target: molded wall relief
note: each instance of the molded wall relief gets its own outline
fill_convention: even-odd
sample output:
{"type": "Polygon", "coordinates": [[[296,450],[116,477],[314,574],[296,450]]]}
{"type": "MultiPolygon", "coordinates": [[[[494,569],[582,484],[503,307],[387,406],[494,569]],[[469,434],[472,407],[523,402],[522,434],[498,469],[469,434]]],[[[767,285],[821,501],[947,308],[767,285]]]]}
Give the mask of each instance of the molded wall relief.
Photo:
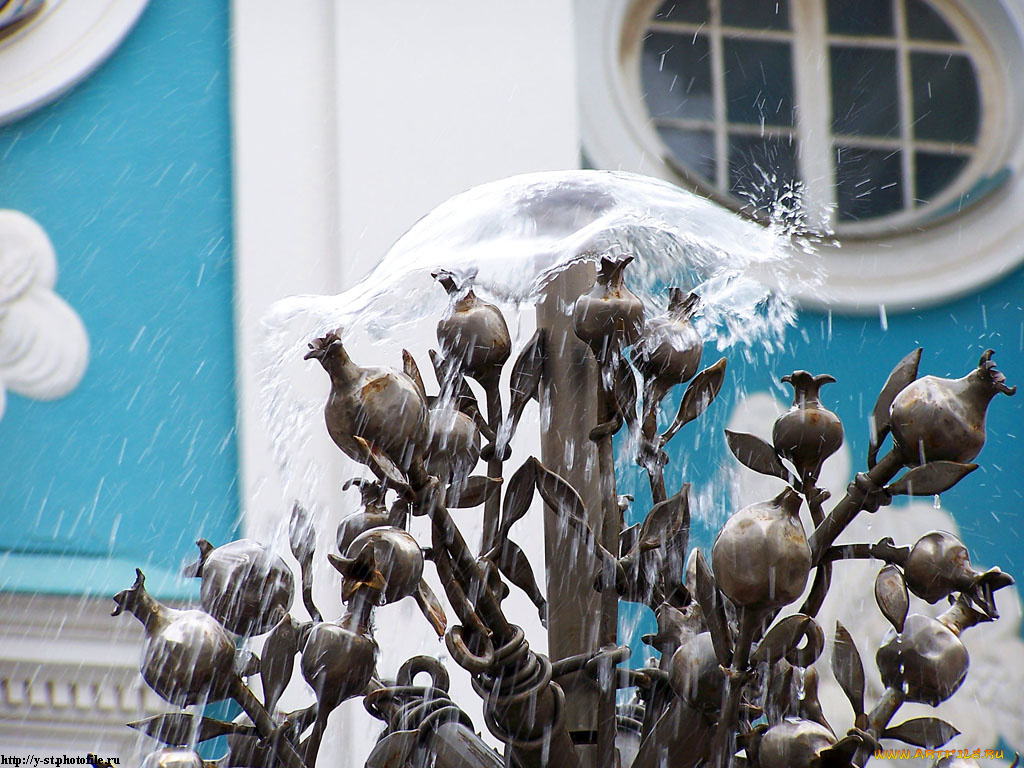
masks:
{"type": "Polygon", "coordinates": [[[14,210],[0,210],[0,418],[4,412],[7,389],[24,396],[44,400],[56,399],[71,392],[80,381],[88,364],[89,342],[85,328],[79,316],[54,290],[57,272],[56,255],[52,244],[42,227],[29,216],[14,210]]]}

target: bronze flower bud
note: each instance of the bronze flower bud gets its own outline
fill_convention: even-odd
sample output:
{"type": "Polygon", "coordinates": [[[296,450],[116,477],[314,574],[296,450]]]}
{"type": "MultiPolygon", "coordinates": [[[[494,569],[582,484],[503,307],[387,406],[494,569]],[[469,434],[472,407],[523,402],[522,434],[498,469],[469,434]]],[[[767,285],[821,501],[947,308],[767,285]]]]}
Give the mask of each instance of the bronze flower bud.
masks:
{"type": "Polygon", "coordinates": [[[344,554],[356,537],[373,528],[390,525],[389,515],[383,505],[384,499],[384,493],[381,484],[362,478],[355,478],[347,481],[343,486],[343,490],[347,490],[352,486],[358,487],[361,495],[361,500],[364,506],[362,510],[351,514],[342,519],[338,526],[336,534],[337,550],[344,554]]]}
{"type": "Polygon", "coordinates": [[[338,550],[345,553],[356,538],[369,530],[390,525],[388,515],[384,512],[375,512],[363,510],[349,515],[342,519],[338,526],[336,537],[338,550]]]}
{"type": "Polygon", "coordinates": [[[294,593],[293,575],[284,560],[259,543],[248,539],[237,540],[215,548],[206,539],[199,539],[200,559],[185,568],[185,576],[202,577],[201,600],[203,608],[230,631],[243,637],[262,634],[270,630],[291,605],[294,593]]]}
{"type": "Polygon", "coordinates": [[[969,661],[968,652],[957,635],[941,621],[919,614],[913,614],[906,619],[903,634],[898,634],[891,627],[876,655],[876,661],[883,683],[888,687],[903,691],[907,700],[936,706],[950,697],[961,685],[967,674],[969,661]]]}
{"type": "Polygon", "coordinates": [[[670,288],[670,300],[666,313],[646,321],[640,339],[633,349],[632,360],[648,384],[666,390],[675,385],[689,381],[698,370],[703,352],[703,340],[690,320],[700,303],[700,299],[695,293],[685,294],[680,288],[670,288]]]}
{"type": "Polygon", "coordinates": [[[367,530],[352,541],[343,557],[329,556],[330,563],[345,577],[344,595],[346,600],[363,588],[377,590],[380,596],[373,601],[378,604],[392,603],[415,594],[423,574],[424,562],[422,552],[412,535],[398,527],[386,526],[367,530]]]}
{"type": "Polygon", "coordinates": [[[457,363],[471,376],[479,381],[496,381],[502,366],[509,356],[511,349],[511,338],[502,314],[496,306],[481,300],[452,273],[445,270],[436,270],[433,275],[449,294],[451,301],[447,310],[437,326],[437,340],[445,357],[457,363]]]}
{"type": "Polygon", "coordinates": [[[465,479],[472,471],[480,457],[480,435],[474,422],[470,417],[454,408],[448,407],[436,407],[430,411],[430,433],[425,462],[427,471],[445,483],[465,479]]]}
{"type": "Polygon", "coordinates": [[[820,724],[807,720],[788,718],[782,722],[768,729],[761,738],[758,750],[758,760],[760,768],[816,768],[820,763],[819,757],[821,752],[836,744],[836,738],[830,731],[820,724]]]}
{"type": "Polygon", "coordinates": [[[644,327],[644,307],[642,301],[624,285],[623,269],[634,259],[630,257],[617,261],[607,258],[602,258],[595,284],[589,293],[581,296],[575,302],[573,316],[574,329],[577,337],[589,345],[599,359],[609,351],[616,340],[624,346],[631,346],[637,342],[644,327]]]}
{"type": "Polygon", "coordinates": [[[914,594],[930,603],[934,604],[954,591],[969,589],[983,574],[972,567],[967,547],[955,536],[947,532],[934,531],[927,534],[917,541],[903,565],[907,586],[914,594]]]}
{"type": "Polygon", "coordinates": [[[377,651],[377,646],[364,627],[348,627],[329,622],[323,622],[313,626],[304,644],[300,664],[303,677],[315,691],[319,707],[325,712],[332,710],[345,700],[362,693],[374,673],[377,651]]]}
{"type": "Polygon", "coordinates": [[[738,605],[757,609],[783,606],[799,598],[805,588],[811,564],[811,554],[799,516],[801,498],[792,488],[787,488],[775,499],[750,505],[731,516],[719,533],[712,550],[712,566],[716,582],[723,593],[738,605]]]}
{"type": "Polygon", "coordinates": [[[670,684],[674,692],[687,703],[704,710],[718,710],[721,704],[725,678],[719,664],[709,632],[703,632],[686,638],[679,646],[671,659],[670,684]]]}
{"type": "Polygon", "coordinates": [[[912,466],[935,461],[970,462],[979,454],[984,444],[986,412],[991,399],[999,392],[1012,396],[1017,388],[1005,385],[1005,376],[997,370],[992,360],[993,350],[987,350],[982,356],[976,369],[963,378],[955,380],[926,376],[911,383],[896,396],[890,410],[891,429],[895,448],[905,464],[912,466]]]}
{"type": "Polygon", "coordinates": [[[366,451],[354,438],[359,437],[371,445],[384,451],[395,464],[404,469],[409,467],[415,454],[426,446],[428,431],[428,410],[420,390],[410,377],[400,371],[384,368],[364,368],[354,363],[348,355],[340,339],[341,328],[310,343],[305,359],[317,359],[329,374],[332,386],[324,411],[329,434],[337,445],[354,460],[366,464],[371,463],[366,451]]]}
{"type": "Polygon", "coordinates": [[[803,370],[782,377],[781,381],[790,383],[794,390],[794,398],[791,409],[777,419],[773,428],[773,444],[778,453],[792,462],[804,483],[817,481],[823,462],[841,447],[844,435],[842,424],[838,416],[820,403],[819,390],[824,384],[836,382],[832,376],[825,374],[814,376],[803,370]]]}
{"type": "Polygon", "coordinates": [[[127,610],[132,613],[143,623],[147,637],[141,669],[142,677],[158,695],[177,706],[188,706],[204,700],[215,700],[225,697],[234,674],[235,646],[227,632],[211,615],[199,610],[174,610],[160,604],[145,591],[145,577],[138,569],[134,586],[117,594],[114,599],[117,606],[112,614],[116,616],[127,610]]]}

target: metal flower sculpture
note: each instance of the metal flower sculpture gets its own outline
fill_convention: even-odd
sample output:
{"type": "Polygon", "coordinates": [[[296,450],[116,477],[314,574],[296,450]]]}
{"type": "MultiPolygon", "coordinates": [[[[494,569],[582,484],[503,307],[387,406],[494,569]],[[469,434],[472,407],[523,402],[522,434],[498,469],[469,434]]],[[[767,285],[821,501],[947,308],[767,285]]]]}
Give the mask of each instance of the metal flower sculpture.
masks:
{"type": "Polygon", "coordinates": [[[997,393],[1013,394],[986,351],[977,369],[959,381],[917,376],[920,349],[903,360],[888,379],[875,405],[868,466],[828,510],[829,494],[817,486],[823,463],[843,445],[843,424],[820,400],[819,388],[833,378],[799,371],[783,377],[795,390],[794,406],[776,421],[770,444],[750,434],[726,432],[729,448],[744,466],[788,483],[777,497],[739,509],[723,526],[709,554],[690,550],[689,485],[665,486],[666,444],[710,407],[725,381],[725,359],[698,372],[703,347],[690,319],[701,307],[696,297],[673,288],[668,314],[645,322],[645,305],[623,283],[628,260],[604,257],[593,289],[576,300],[571,327],[596,364],[596,417],[588,437],[596,445],[599,510],[564,478],[531,456],[506,476],[513,437],[528,400],[540,398],[547,371],[549,329],[540,329],[512,363],[507,410],[498,387],[512,347],[502,312],[474,295],[470,278],[439,269],[434,275],[452,298],[437,331],[441,352],[430,352],[440,390],[429,396],[413,355],[405,351],[401,369],[360,367],[346,352],[340,329],[311,341],[307,358],[318,359],[332,379],[324,419],[335,444],[374,475],[357,481],[364,507],[341,522],[329,561],[342,575],[346,615],[329,622],[312,602],[312,566],[317,553],[309,514],[297,503],[292,514],[288,540],[301,568],[301,594],[310,622],[292,618],[293,579],[278,558],[253,541],[214,547],[201,540],[202,560],[188,572],[203,579],[203,612],[164,609],[145,593],[143,579],[117,597],[117,613],[128,609],[145,624],[148,640],[142,675],[162,696],[179,705],[231,697],[246,713],[234,722],[170,713],[132,725],[170,746],[148,757],[146,766],[200,766],[194,743],[225,735],[230,748],[222,766],[313,768],[330,711],[347,699],[362,697],[366,710],[385,726],[365,766],[382,766],[718,768],[862,767],[888,739],[937,750],[958,732],[938,717],[891,723],[904,701],[939,705],[962,685],[970,664],[961,633],[998,617],[995,594],[1013,580],[999,570],[977,571],[958,538],[934,532],[905,547],[892,541],[836,546],[836,539],[860,512],[877,512],[896,496],[941,494],[972,471],[984,441],[986,407],[997,393]],[[536,497],[571,533],[600,593],[597,642],[585,653],[552,660],[534,651],[501,604],[513,586],[527,594],[544,618],[550,607],[528,559],[509,534],[536,497]],[[484,725],[505,747],[504,756],[488,746],[448,692],[448,673],[436,658],[414,657],[389,681],[377,672],[373,614],[411,596],[484,702],[484,725]],[[886,693],[869,707],[862,654],[843,625],[822,629],[815,618],[844,559],[880,560],[874,591],[879,609],[893,627],[874,656],[886,693]],[[655,503],[642,523],[626,528],[622,516],[630,498],[617,495],[612,439],[626,425],[655,503]],[[643,602],[655,611],[659,631],[642,639],[661,655],[655,665],[635,670],[619,666],[631,651],[616,638],[620,599],[643,602]],[[818,703],[816,662],[826,646],[826,630],[834,636],[830,664],[854,714],[853,728],[835,733],[818,703]],[[448,512],[452,507],[484,507],[482,547],[474,552],[448,512]],[[316,695],[308,707],[283,713],[277,704],[297,665],[316,695]],[[570,728],[566,699],[587,697],[594,728],[570,728]],[[909,593],[950,607],[937,618],[909,614],[909,593]],[[426,567],[437,569],[454,623],[422,577],[426,567]],[[267,634],[261,658],[235,650],[234,639],[267,634]],[[667,393],[687,384],[673,419],[657,418],[667,393]],[[407,531],[411,515],[430,519],[430,541],[420,543],[407,531]],[[474,379],[487,394],[483,412],[465,377],[474,379]],[[798,513],[806,504],[815,528],[805,532],[798,513]],[[243,681],[260,677],[262,701],[243,681]],[[626,687],[635,693],[627,704],[617,694],[626,687]],[[878,457],[888,432],[893,448],[878,457]],[[470,474],[483,459],[487,475],[470,474]]]}

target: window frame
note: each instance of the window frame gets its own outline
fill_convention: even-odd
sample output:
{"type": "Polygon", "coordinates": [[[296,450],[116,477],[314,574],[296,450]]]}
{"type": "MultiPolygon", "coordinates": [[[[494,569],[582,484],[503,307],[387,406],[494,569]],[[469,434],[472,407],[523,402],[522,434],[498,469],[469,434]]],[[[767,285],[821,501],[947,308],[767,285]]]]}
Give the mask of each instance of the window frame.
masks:
{"type": "MultiPolygon", "coordinates": [[[[824,288],[796,290],[805,306],[837,306],[850,312],[875,313],[880,303],[896,311],[942,302],[1000,277],[1024,260],[1024,248],[1013,244],[1024,239],[1024,225],[1018,211],[1024,209],[1024,144],[1020,125],[1024,125],[1024,87],[1013,83],[1012,73],[1024,67],[1024,8],[1021,3],[999,0],[984,4],[959,4],[953,0],[933,0],[933,4],[952,22],[975,63],[983,114],[974,155],[955,182],[927,206],[878,219],[879,228],[850,226],[811,257],[794,249],[791,263],[796,272],[825,268],[824,288]],[[923,219],[922,211],[939,212],[983,178],[1003,181],[950,215],[923,219]],[[900,249],[900,260],[891,259],[891,250],[900,249]]],[[[586,159],[596,167],[618,168],[663,178],[735,209],[735,201],[690,177],[661,152],[661,145],[644,105],[639,80],[639,43],[659,0],[577,0],[582,135],[586,159]]],[[[821,98],[830,86],[827,77],[801,77],[800,68],[815,65],[805,53],[794,58],[797,109],[821,111],[817,118],[829,120],[830,98],[821,98]]],[[[800,173],[807,181],[807,199],[827,199],[833,171],[822,173],[821,165],[832,166],[831,155],[802,152],[800,173]],[[813,172],[813,157],[818,157],[818,172],[813,172]]],[[[791,25],[803,34],[825,34],[825,12],[822,0],[791,0],[791,25]]],[[[808,224],[821,225],[822,211],[808,210],[808,224]]]]}
{"type": "Polygon", "coordinates": [[[728,119],[726,97],[722,83],[724,76],[724,44],[726,40],[783,42],[793,47],[794,115],[793,127],[767,126],[766,134],[791,137],[798,143],[797,174],[801,180],[814,179],[821,183],[805,185],[804,202],[812,212],[812,225],[838,233],[844,239],[877,237],[898,230],[929,225],[930,214],[949,208],[983,176],[991,158],[995,135],[992,125],[1001,123],[997,65],[976,26],[950,0],[930,0],[961,38],[958,42],[913,40],[906,35],[905,2],[894,1],[894,28],[892,36],[831,34],[827,31],[826,0],[791,0],[790,30],[765,30],[735,27],[722,23],[720,1],[709,0],[711,21],[707,24],[651,20],[660,0],[644,0],[635,4],[634,18],[639,22],[622,38],[623,74],[634,92],[641,95],[639,103],[643,124],[639,128],[649,146],[668,151],[652,123],[642,97],[644,89],[640,64],[646,33],[651,30],[677,34],[684,32],[709,38],[714,117],[703,126],[714,134],[717,173],[713,186],[699,174],[680,166],[669,154],[664,161],[679,177],[710,193],[735,210],[746,211],[746,206],[728,191],[728,134],[746,132],[728,119]],[[912,184],[903,183],[903,207],[898,211],[859,221],[838,221],[835,154],[840,145],[866,149],[889,149],[900,152],[901,178],[906,183],[915,177],[915,152],[929,149],[953,156],[967,156],[967,163],[940,193],[923,205],[915,205],[912,184]],[[836,44],[895,52],[900,133],[892,138],[833,133],[829,70],[818,66],[836,44]],[[961,155],[948,150],[963,143],[920,139],[913,136],[913,93],[910,75],[912,54],[919,52],[966,55],[973,65],[979,92],[979,128],[977,138],[961,155]]]}

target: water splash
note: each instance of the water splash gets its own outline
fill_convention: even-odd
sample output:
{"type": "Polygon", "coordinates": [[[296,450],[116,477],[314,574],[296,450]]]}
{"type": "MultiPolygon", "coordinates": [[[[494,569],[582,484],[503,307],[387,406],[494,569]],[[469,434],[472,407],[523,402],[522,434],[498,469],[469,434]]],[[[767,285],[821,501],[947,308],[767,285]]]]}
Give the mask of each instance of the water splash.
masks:
{"type": "Polygon", "coordinates": [[[605,255],[637,257],[627,276],[632,289],[659,308],[664,307],[663,287],[679,283],[700,293],[709,309],[708,325],[769,315],[754,328],[734,321],[727,326],[724,343],[748,343],[769,330],[779,334],[792,309],[782,266],[794,247],[804,250],[813,247],[813,239],[802,229],[799,195],[790,188],[780,195],[768,227],[756,224],[698,196],[658,180],[627,173],[599,171],[531,173],[476,187],[442,203],[401,237],[372,272],[358,286],[335,298],[294,297],[277,303],[269,316],[271,329],[300,313],[311,318],[310,332],[342,326],[358,327],[379,340],[443,307],[445,294],[432,281],[430,271],[442,267],[464,275],[472,274],[478,292],[502,303],[534,304],[548,284],[569,266],[605,255]],[[773,281],[781,291],[767,290],[773,281]]]}

